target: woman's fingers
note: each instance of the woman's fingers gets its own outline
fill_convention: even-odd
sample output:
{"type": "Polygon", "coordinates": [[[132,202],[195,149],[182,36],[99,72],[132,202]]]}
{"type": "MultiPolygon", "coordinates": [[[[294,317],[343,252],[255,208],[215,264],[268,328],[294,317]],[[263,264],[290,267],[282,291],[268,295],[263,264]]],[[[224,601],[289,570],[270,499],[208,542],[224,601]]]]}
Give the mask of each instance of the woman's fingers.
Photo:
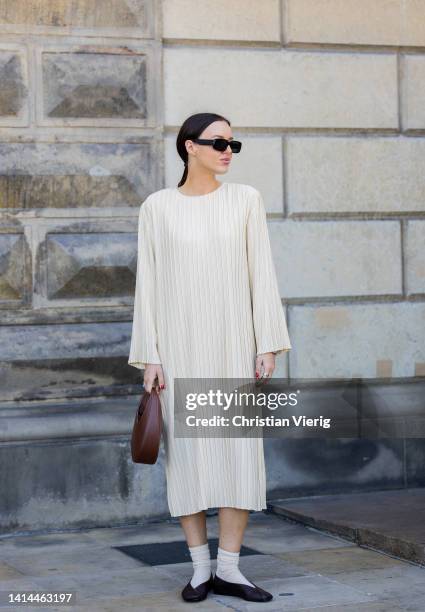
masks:
{"type": "Polygon", "coordinates": [[[149,381],[147,377],[145,377],[144,380],[144,385],[143,385],[145,390],[149,393],[151,393],[152,385],[152,381],[149,381]]]}
{"type": "Polygon", "coordinates": [[[157,374],[155,376],[154,383],[155,389],[157,392],[159,394],[161,390],[160,387],[159,378],[157,374]]]}
{"type": "Polygon", "coordinates": [[[163,372],[162,367],[160,367],[157,374],[158,376],[159,385],[160,389],[163,388],[165,388],[165,383],[164,376],[163,372]]]}
{"type": "Polygon", "coordinates": [[[147,392],[151,393],[153,387],[160,394],[161,388],[164,384],[164,377],[162,367],[156,364],[148,364],[145,369],[144,380],[144,387],[147,392]]]}
{"type": "Polygon", "coordinates": [[[275,355],[272,353],[265,353],[257,356],[256,361],[256,378],[261,380],[265,382],[271,377],[275,368],[275,355]]]}
{"type": "Polygon", "coordinates": [[[257,356],[255,366],[255,372],[256,378],[260,378],[262,373],[262,358],[261,356],[257,356]]]}

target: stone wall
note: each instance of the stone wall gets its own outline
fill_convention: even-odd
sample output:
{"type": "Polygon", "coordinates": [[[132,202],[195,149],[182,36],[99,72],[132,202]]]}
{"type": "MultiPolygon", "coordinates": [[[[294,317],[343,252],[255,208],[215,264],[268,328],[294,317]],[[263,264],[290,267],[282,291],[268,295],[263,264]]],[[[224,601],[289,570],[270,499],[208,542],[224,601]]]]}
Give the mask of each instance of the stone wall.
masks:
{"type": "Polygon", "coordinates": [[[0,401],[69,397],[126,392],[135,381],[140,382],[140,374],[126,364],[125,356],[129,347],[137,255],[137,217],[140,205],[148,194],[162,186],[161,15],[156,2],[127,0],[102,1],[8,0],[0,1],[0,210],[1,218],[0,241],[0,306],[1,310],[0,343],[1,378],[0,401]]]}
{"type": "MultiPolygon", "coordinates": [[[[244,141],[244,153],[234,158],[226,180],[249,182],[262,191],[270,216],[269,226],[281,290],[294,347],[287,356],[289,376],[299,378],[320,377],[413,378],[425,375],[425,67],[425,4],[414,0],[377,0],[370,2],[351,0],[287,0],[283,2],[166,0],[164,4],[164,69],[167,182],[174,185],[180,177],[181,164],[174,151],[175,129],[188,113],[210,109],[231,119],[234,135],[244,141]]],[[[281,359],[279,372],[287,373],[281,359]]]]}

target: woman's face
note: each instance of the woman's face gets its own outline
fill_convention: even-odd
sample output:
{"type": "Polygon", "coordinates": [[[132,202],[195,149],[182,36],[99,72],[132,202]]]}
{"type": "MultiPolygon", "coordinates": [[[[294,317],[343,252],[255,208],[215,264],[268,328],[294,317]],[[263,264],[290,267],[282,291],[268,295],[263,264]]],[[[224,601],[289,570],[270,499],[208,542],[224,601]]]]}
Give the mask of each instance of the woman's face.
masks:
{"type": "MultiPolygon", "coordinates": [[[[233,154],[229,145],[225,151],[217,151],[210,145],[203,145],[190,141],[191,148],[189,150],[189,162],[195,166],[203,166],[204,169],[208,169],[213,174],[222,174],[226,173],[230,165],[233,154]]],[[[231,127],[224,121],[217,121],[212,123],[200,134],[199,138],[206,139],[223,138],[227,140],[233,139],[231,127]]]]}

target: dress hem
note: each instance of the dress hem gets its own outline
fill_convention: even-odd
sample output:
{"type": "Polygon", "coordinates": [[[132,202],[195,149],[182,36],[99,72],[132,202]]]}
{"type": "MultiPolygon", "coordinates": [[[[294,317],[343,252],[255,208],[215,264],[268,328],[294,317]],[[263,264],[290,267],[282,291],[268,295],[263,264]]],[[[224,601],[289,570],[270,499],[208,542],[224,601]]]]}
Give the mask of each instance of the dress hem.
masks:
{"type": "Polygon", "coordinates": [[[260,511],[269,509],[267,505],[260,504],[260,507],[255,507],[243,505],[239,505],[233,504],[232,505],[226,504],[219,504],[215,505],[202,506],[196,509],[192,510],[182,513],[183,512],[174,513],[170,511],[170,515],[173,517],[185,516],[197,513],[201,511],[211,509],[223,507],[227,507],[247,510],[260,512],[260,511]]]}

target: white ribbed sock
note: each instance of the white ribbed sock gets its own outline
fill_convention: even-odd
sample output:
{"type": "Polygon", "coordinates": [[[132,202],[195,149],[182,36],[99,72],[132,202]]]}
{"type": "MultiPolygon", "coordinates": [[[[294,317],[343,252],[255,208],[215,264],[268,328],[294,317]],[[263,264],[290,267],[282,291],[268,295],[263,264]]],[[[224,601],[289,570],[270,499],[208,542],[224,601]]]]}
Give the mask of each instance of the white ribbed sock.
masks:
{"type": "Polygon", "coordinates": [[[235,552],[227,551],[219,547],[218,546],[217,562],[216,575],[220,578],[229,582],[247,584],[245,585],[254,586],[240,571],[238,567],[240,552],[235,552]]]}
{"type": "Polygon", "coordinates": [[[205,544],[189,548],[194,570],[194,573],[190,583],[194,588],[200,584],[204,583],[210,578],[211,572],[211,561],[208,541],[205,544]]]}

